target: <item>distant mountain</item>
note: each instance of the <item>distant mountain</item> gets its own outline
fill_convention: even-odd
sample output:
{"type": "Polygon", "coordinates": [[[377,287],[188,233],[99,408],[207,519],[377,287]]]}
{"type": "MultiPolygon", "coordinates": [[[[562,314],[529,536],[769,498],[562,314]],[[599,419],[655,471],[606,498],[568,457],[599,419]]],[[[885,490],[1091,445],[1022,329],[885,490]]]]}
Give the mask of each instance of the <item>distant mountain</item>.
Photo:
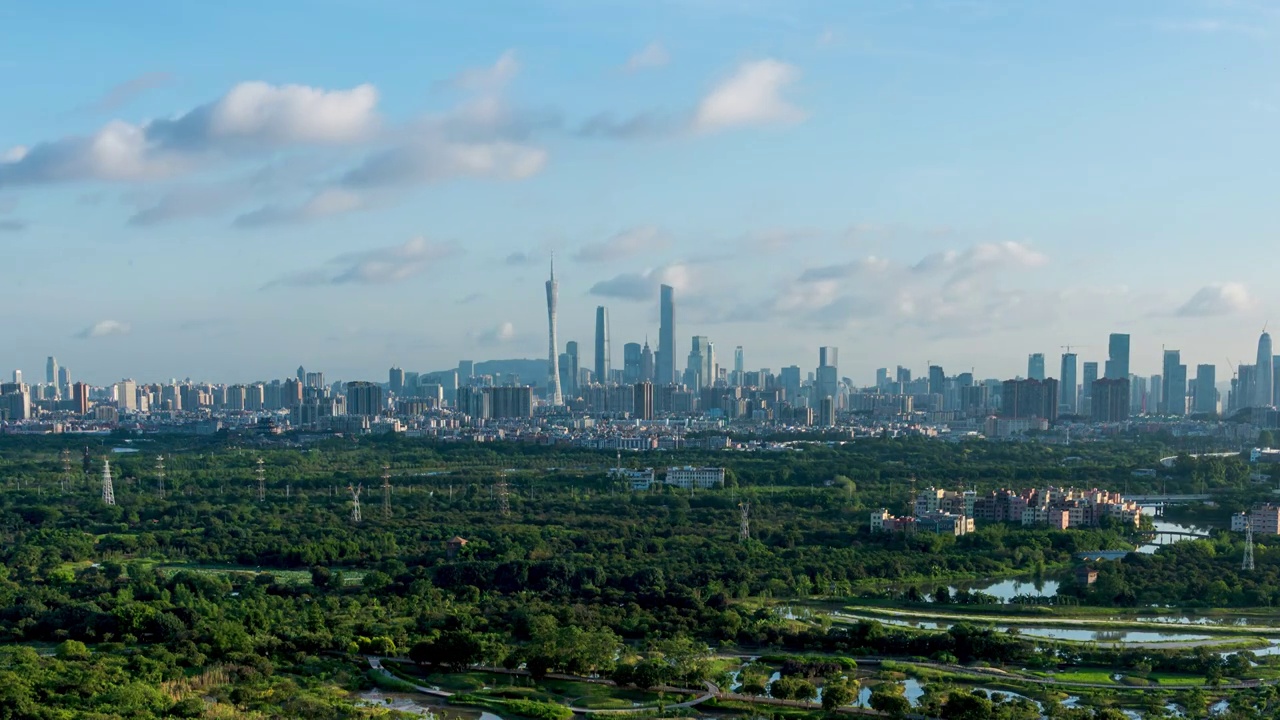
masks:
{"type": "Polygon", "coordinates": [[[513,374],[519,377],[519,383],[536,386],[545,386],[548,370],[548,363],[546,359],[507,359],[503,360],[493,360],[477,362],[474,367],[475,375],[492,375],[500,380],[507,375],[513,374]]]}

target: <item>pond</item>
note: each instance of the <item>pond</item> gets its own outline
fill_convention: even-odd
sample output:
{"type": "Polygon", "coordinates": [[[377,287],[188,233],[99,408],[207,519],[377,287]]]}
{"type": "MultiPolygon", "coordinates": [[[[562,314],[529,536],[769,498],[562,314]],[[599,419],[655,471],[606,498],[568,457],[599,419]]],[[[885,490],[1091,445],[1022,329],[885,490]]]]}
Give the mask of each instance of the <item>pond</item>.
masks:
{"type": "Polygon", "coordinates": [[[1057,594],[1060,583],[1056,580],[1038,578],[1033,580],[1021,579],[1007,579],[985,585],[967,585],[949,588],[949,592],[953,595],[961,588],[970,591],[978,591],[993,596],[1003,603],[1009,603],[1013,598],[1021,596],[1028,597],[1052,597],[1057,594]]]}
{"type": "Polygon", "coordinates": [[[1143,515],[1152,518],[1153,531],[1156,535],[1151,542],[1139,547],[1136,552],[1147,554],[1152,554],[1161,547],[1184,540],[1194,539],[1198,537],[1209,537],[1210,533],[1214,528],[1210,526],[1200,526],[1182,523],[1155,516],[1157,507],[1145,505],[1141,507],[1143,515]]]}

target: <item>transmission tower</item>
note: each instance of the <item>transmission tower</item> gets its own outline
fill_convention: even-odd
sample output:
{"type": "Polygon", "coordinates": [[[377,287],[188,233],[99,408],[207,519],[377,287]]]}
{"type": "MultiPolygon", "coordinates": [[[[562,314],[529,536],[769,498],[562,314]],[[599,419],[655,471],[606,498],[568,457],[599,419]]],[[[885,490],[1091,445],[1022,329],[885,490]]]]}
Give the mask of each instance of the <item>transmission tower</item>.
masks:
{"type": "Polygon", "coordinates": [[[744,501],[739,503],[740,515],[740,541],[745,543],[750,537],[750,522],[749,520],[750,506],[749,502],[744,501]]]}
{"type": "Polygon", "coordinates": [[[348,488],[352,497],[352,504],[351,521],[358,524],[362,521],[360,501],[360,495],[362,491],[362,484],[354,487],[349,485],[348,488]]]}
{"type": "Polygon", "coordinates": [[[1253,524],[1251,515],[1246,521],[1246,541],[1242,566],[1242,570],[1247,571],[1253,571],[1255,568],[1253,530],[1253,524]]]}
{"type": "Polygon", "coordinates": [[[82,465],[83,478],[91,485],[92,459],[89,448],[87,446],[83,448],[82,465]]]}
{"type": "Polygon", "coordinates": [[[71,458],[69,449],[63,449],[61,453],[61,457],[62,473],[60,481],[61,489],[62,493],[66,493],[70,484],[71,478],[71,458]]]}
{"type": "Polygon", "coordinates": [[[384,464],[382,476],[382,508],[384,520],[392,517],[391,500],[391,486],[390,482],[391,474],[389,465],[384,464]]]}
{"type": "Polygon", "coordinates": [[[163,455],[158,455],[156,458],[156,465],[155,470],[157,478],[159,495],[160,499],[164,499],[166,491],[165,486],[165,480],[166,476],[165,472],[164,459],[163,455]]]}
{"type": "Polygon", "coordinates": [[[505,478],[499,480],[495,487],[497,497],[499,514],[504,517],[508,516],[510,512],[509,497],[509,486],[505,478]]]}
{"type": "Polygon", "coordinates": [[[264,461],[260,456],[256,462],[257,491],[259,503],[265,501],[265,485],[264,480],[265,472],[264,461]]]}
{"type": "Polygon", "coordinates": [[[112,476],[108,460],[104,458],[102,474],[102,500],[107,505],[115,505],[115,501],[112,476]]]}

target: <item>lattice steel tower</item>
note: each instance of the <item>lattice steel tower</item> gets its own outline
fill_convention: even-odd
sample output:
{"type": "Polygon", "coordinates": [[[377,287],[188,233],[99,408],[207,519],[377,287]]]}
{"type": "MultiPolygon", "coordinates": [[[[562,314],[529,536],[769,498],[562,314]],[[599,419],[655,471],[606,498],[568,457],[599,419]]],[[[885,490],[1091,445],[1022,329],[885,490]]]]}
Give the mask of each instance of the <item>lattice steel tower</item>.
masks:
{"type": "Polygon", "coordinates": [[[391,501],[391,486],[390,482],[391,474],[389,465],[384,464],[382,476],[382,507],[384,519],[388,519],[392,516],[391,501]]]}
{"type": "Polygon", "coordinates": [[[71,482],[71,457],[69,448],[61,450],[61,457],[62,473],[60,481],[61,489],[63,493],[67,492],[71,482]]]}
{"type": "Polygon", "coordinates": [[[102,474],[102,499],[105,504],[110,505],[115,505],[115,501],[112,475],[110,469],[109,460],[104,458],[102,474]]]}
{"type": "Polygon", "coordinates": [[[1253,531],[1253,523],[1251,515],[1246,521],[1246,541],[1242,566],[1242,570],[1247,571],[1253,571],[1255,568],[1253,531]]]}
{"type": "Polygon", "coordinates": [[[750,527],[749,522],[750,502],[739,502],[740,516],[740,541],[744,542],[750,538],[750,527]]]}
{"type": "Polygon", "coordinates": [[[348,489],[352,497],[352,502],[351,521],[358,524],[362,521],[360,501],[360,495],[362,491],[362,484],[354,487],[349,485],[348,489]]]}
{"type": "Polygon", "coordinates": [[[158,484],[159,498],[164,499],[166,490],[165,489],[165,481],[166,475],[165,473],[164,458],[163,454],[156,457],[156,464],[155,468],[158,484]]]}
{"type": "Polygon", "coordinates": [[[260,456],[256,462],[256,469],[258,502],[265,501],[265,480],[264,482],[265,472],[264,461],[260,456]]]}

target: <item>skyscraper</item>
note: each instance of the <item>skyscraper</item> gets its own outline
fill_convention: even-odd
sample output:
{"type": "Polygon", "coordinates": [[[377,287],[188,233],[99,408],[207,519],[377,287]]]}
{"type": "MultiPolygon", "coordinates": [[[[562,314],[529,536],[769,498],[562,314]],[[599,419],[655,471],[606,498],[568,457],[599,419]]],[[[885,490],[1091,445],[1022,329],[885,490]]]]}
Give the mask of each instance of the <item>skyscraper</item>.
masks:
{"type": "Polygon", "coordinates": [[[580,378],[580,370],[581,364],[578,341],[570,341],[566,343],[566,354],[569,359],[569,367],[560,369],[564,377],[568,377],[568,383],[566,387],[562,382],[562,389],[567,391],[574,398],[581,396],[580,378]]]}
{"type": "Polygon", "coordinates": [[[640,368],[640,379],[643,381],[654,382],[656,379],[656,371],[655,358],[646,338],[641,351],[640,368]]]}
{"type": "Polygon", "coordinates": [[[383,408],[382,389],[375,383],[363,381],[353,381],[345,383],[347,415],[372,417],[382,414],[383,408]]]}
{"type": "MultiPolygon", "coordinates": [[[[47,384],[56,386],[58,379],[58,370],[59,366],[55,356],[50,356],[47,358],[46,369],[46,382],[47,384]]],[[[1268,340],[1268,347],[1269,345],[1269,338],[1268,340]]]]}
{"type": "Polygon", "coordinates": [[[840,399],[838,364],[838,348],[829,346],[819,347],[819,365],[817,369],[814,388],[814,396],[812,406],[821,409],[821,402],[826,398],[831,398],[834,410],[841,408],[840,399]]]}
{"type": "Polygon", "coordinates": [[[1272,342],[1269,333],[1264,331],[1259,338],[1256,363],[1257,371],[1254,384],[1254,399],[1252,405],[1256,407],[1270,407],[1274,405],[1273,381],[1273,374],[1272,369],[1273,363],[1272,342]]]}
{"type": "Polygon", "coordinates": [[[561,406],[563,402],[558,364],[558,346],[556,333],[557,325],[556,321],[558,286],[554,276],[554,259],[552,256],[549,279],[546,283],[546,292],[549,327],[549,355],[547,399],[551,406],[561,406]]]}
{"type": "Polygon", "coordinates": [[[729,383],[733,386],[741,386],[745,384],[745,373],[744,352],[742,346],[736,346],[734,353],[734,375],[729,383]]]}
{"type": "Polygon", "coordinates": [[[611,364],[609,317],[607,308],[599,305],[596,310],[595,351],[594,371],[597,383],[608,384],[609,380],[611,364]]]}
{"type": "Polygon", "coordinates": [[[711,350],[709,340],[706,336],[693,336],[691,340],[691,347],[684,376],[684,384],[688,385],[692,391],[710,386],[713,382],[714,378],[709,370],[712,362],[711,350]]]}
{"type": "Polygon", "coordinates": [[[458,364],[458,375],[461,383],[466,384],[474,375],[474,361],[468,360],[460,360],[458,364]]]}
{"type": "Polygon", "coordinates": [[[1104,370],[1106,379],[1128,379],[1130,370],[1130,334],[1113,333],[1109,336],[1108,357],[1104,370]]]}
{"type": "Polygon", "coordinates": [[[929,365],[929,393],[933,395],[942,395],[945,391],[945,373],[943,368],[938,365],[929,365]]]}
{"type": "Polygon", "coordinates": [[[1063,353],[1061,360],[1061,369],[1059,379],[1060,406],[1069,414],[1077,414],[1077,353],[1063,353]]]}
{"type": "Polygon", "coordinates": [[[779,382],[784,392],[784,400],[791,405],[796,405],[799,399],[801,388],[801,371],[799,367],[794,365],[781,368],[779,378],[779,382]]]}
{"type": "Polygon", "coordinates": [[[667,285],[660,285],[660,319],[659,342],[656,361],[657,369],[657,384],[676,384],[675,318],[674,297],[674,287],[667,285]]]}
{"type": "Polygon", "coordinates": [[[1193,411],[1198,414],[1217,414],[1218,393],[1216,387],[1216,367],[1211,364],[1199,364],[1197,368],[1197,372],[1193,388],[1193,411]]]}
{"type": "Polygon", "coordinates": [[[623,383],[633,385],[640,382],[641,374],[642,352],[642,346],[637,343],[626,343],[623,348],[624,352],[623,377],[623,383]]]}
{"type": "Polygon", "coordinates": [[[1186,375],[1186,366],[1180,363],[1180,350],[1164,350],[1161,397],[1158,407],[1161,414],[1181,416],[1186,414],[1186,394],[1187,390],[1186,375]]]}
{"type": "Polygon", "coordinates": [[[394,366],[389,369],[388,378],[388,385],[389,391],[399,396],[404,395],[405,377],[404,369],[394,366]]]}
{"type": "Polygon", "coordinates": [[[1088,415],[1092,413],[1092,404],[1093,382],[1099,379],[1099,364],[1095,361],[1090,361],[1083,364],[1081,397],[1082,395],[1082,407],[1078,407],[1079,414],[1088,415]]]}
{"type": "Polygon", "coordinates": [[[1027,378],[1034,380],[1043,380],[1046,378],[1045,369],[1045,358],[1043,353],[1035,353],[1028,356],[1028,369],[1027,378]]]}
{"type": "Polygon", "coordinates": [[[652,420],[654,412],[654,394],[652,382],[645,381],[637,383],[633,386],[633,416],[638,419],[643,420],[652,420]]]}

